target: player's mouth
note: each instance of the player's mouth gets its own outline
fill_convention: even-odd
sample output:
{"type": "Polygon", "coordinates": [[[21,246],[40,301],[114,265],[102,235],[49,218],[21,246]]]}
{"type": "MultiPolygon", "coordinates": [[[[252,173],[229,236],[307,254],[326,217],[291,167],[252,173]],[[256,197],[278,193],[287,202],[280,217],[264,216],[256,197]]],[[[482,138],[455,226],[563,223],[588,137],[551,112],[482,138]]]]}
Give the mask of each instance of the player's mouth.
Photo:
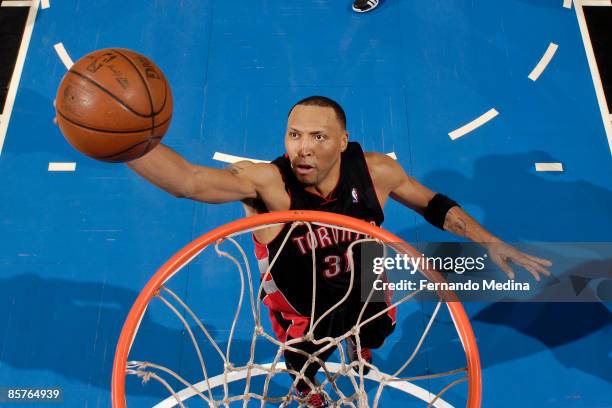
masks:
{"type": "Polygon", "coordinates": [[[294,166],[294,168],[297,174],[302,175],[307,175],[311,174],[315,171],[315,167],[310,165],[304,164],[298,164],[294,166]]]}

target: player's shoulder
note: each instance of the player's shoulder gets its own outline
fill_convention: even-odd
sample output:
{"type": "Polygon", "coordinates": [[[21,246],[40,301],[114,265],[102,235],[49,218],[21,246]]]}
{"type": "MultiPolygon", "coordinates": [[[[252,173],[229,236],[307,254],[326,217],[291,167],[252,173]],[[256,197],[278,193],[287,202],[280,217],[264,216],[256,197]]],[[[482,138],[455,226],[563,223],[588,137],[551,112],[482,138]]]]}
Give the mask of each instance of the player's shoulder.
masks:
{"type": "Polygon", "coordinates": [[[276,182],[282,182],[282,177],[278,169],[278,167],[273,164],[264,162],[255,162],[244,160],[231,164],[229,167],[230,171],[236,175],[247,180],[258,186],[262,186],[269,185],[276,182]]]}
{"type": "Polygon", "coordinates": [[[374,171],[382,173],[392,172],[397,169],[399,165],[396,160],[388,155],[382,153],[376,152],[364,152],[364,156],[369,170],[372,172],[374,171]]]}
{"type": "Polygon", "coordinates": [[[364,155],[371,178],[375,185],[381,184],[387,184],[389,183],[394,184],[400,180],[405,174],[404,170],[398,162],[393,158],[385,154],[377,152],[364,152],[364,155]]]}

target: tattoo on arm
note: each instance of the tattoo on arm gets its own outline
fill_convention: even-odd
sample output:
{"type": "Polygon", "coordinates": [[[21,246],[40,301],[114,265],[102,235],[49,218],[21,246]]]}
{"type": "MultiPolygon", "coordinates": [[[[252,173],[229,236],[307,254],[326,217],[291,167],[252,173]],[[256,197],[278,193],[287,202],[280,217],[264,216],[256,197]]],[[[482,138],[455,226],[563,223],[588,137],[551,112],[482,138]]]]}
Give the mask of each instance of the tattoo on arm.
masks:
{"type": "Polygon", "coordinates": [[[468,229],[469,217],[464,213],[467,217],[462,216],[463,211],[461,211],[459,207],[452,207],[447,213],[445,219],[444,225],[444,229],[448,231],[467,238],[468,229]]]}
{"type": "Polygon", "coordinates": [[[482,226],[472,217],[461,208],[459,207],[452,207],[447,213],[445,218],[444,227],[445,230],[476,242],[484,243],[487,242],[495,242],[499,240],[482,226]]]}
{"type": "Polygon", "coordinates": [[[242,169],[239,165],[233,164],[229,166],[228,167],[228,168],[232,174],[237,175],[242,171],[242,169]]]}

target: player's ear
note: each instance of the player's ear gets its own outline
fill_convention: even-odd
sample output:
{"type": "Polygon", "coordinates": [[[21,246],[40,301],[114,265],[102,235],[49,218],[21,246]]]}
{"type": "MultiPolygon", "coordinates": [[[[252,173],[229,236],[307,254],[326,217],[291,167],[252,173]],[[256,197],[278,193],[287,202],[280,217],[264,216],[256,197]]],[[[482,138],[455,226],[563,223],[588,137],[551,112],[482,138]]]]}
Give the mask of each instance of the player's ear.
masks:
{"type": "Polygon", "coordinates": [[[341,141],[341,150],[343,153],[346,149],[348,145],[349,132],[345,131],[342,136],[341,141]]]}

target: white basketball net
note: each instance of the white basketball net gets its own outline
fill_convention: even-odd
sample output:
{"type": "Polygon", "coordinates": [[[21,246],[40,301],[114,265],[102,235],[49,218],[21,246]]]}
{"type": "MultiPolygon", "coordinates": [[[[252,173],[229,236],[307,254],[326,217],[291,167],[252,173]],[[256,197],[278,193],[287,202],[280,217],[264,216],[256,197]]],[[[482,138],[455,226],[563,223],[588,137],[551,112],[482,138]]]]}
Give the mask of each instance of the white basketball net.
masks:
{"type": "MultiPolygon", "coordinates": [[[[360,328],[384,314],[389,310],[411,300],[419,291],[409,293],[375,315],[363,320],[363,313],[373,294],[373,289],[365,302],[353,329],[338,337],[314,338],[313,333],[320,321],[335,310],[350,295],[355,277],[355,266],[353,260],[353,246],[365,242],[382,242],[369,238],[357,240],[351,243],[347,251],[350,268],[351,280],[345,296],[316,320],[314,318],[316,295],[313,284],[313,303],[309,329],[304,337],[281,342],[264,330],[261,318],[262,302],[260,297],[262,286],[255,292],[249,260],[243,248],[233,237],[240,234],[251,233],[252,229],[235,234],[213,245],[217,254],[231,261],[239,271],[240,283],[240,292],[225,350],[221,348],[199,318],[177,294],[165,286],[161,287],[155,297],[171,310],[182,323],[195,349],[201,368],[201,381],[191,383],[171,369],[150,361],[128,361],[126,373],[140,377],[144,383],[152,379],[157,381],[167,389],[171,396],[156,407],[185,406],[187,400],[194,397],[210,407],[258,404],[262,406],[270,404],[283,407],[293,404],[306,407],[310,395],[301,397],[295,392],[298,381],[302,380],[311,387],[311,393],[323,393],[333,406],[368,407],[378,407],[385,386],[398,389],[424,401],[427,407],[451,407],[441,396],[452,387],[467,380],[467,368],[463,367],[433,374],[429,373],[410,377],[402,377],[403,372],[412,363],[428,335],[443,302],[438,302],[416,346],[411,352],[407,351],[404,363],[393,373],[384,373],[376,365],[367,363],[361,356],[360,328]],[[248,289],[248,298],[253,319],[255,323],[250,344],[250,358],[246,364],[235,367],[230,360],[230,351],[238,319],[244,303],[245,289],[248,289]],[[217,357],[209,355],[204,357],[189,319],[193,322],[214,348],[224,367],[223,373],[208,373],[206,361],[217,357]],[[255,362],[255,350],[258,338],[264,339],[279,348],[272,362],[255,362]],[[271,380],[278,375],[289,377],[290,372],[295,378],[285,395],[269,395],[271,380]],[[301,354],[309,359],[299,372],[288,368],[281,359],[285,350],[301,354]],[[446,376],[453,379],[435,393],[427,391],[412,382],[446,376]],[[319,379],[323,371],[324,380],[315,385],[304,374],[309,365],[316,362],[320,365],[319,379]],[[356,340],[358,360],[350,362],[344,343],[350,336],[356,340]],[[336,346],[340,357],[340,363],[327,362],[320,359],[318,355],[336,346]],[[321,347],[315,353],[309,354],[293,346],[301,341],[308,341],[321,347]],[[258,376],[265,376],[263,390],[255,391],[251,385],[252,379],[258,376]],[[240,254],[242,261],[219,247],[225,242],[230,243],[240,254]],[[366,380],[376,381],[378,385],[375,393],[370,392],[370,400],[364,386],[366,380]],[[240,381],[245,385],[242,393],[230,393],[230,384],[240,381]],[[350,386],[349,392],[336,385],[339,378],[347,379],[350,386]],[[185,389],[175,390],[168,381],[172,378],[183,384],[185,389]],[[370,368],[369,374],[364,375],[365,366],[370,368]],[[212,390],[223,389],[222,395],[212,390]]],[[[307,225],[312,240],[313,234],[311,223],[297,221],[292,224],[265,273],[269,274],[294,229],[300,225],[307,225]]],[[[317,280],[315,244],[311,243],[313,283],[317,280]]],[[[317,225],[357,232],[347,228],[319,223],[312,224],[317,225]]],[[[266,228],[271,225],[267,225],[256,229],[266,228]]],[[[392,248],[385,244],[386,249],[392,248]]]]}

